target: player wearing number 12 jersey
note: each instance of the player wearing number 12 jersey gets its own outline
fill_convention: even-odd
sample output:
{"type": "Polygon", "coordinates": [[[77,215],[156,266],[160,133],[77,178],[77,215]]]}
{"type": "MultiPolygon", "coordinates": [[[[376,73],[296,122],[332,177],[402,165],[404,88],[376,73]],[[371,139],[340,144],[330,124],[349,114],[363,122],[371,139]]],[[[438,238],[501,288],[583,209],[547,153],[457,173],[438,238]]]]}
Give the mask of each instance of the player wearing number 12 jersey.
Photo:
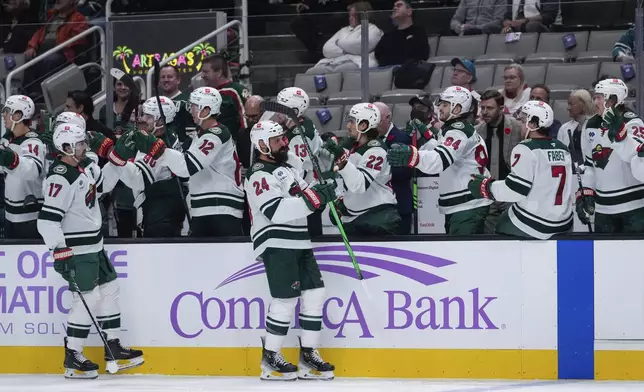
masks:
{"type": "Polygon", "coordinates": [[[510,173],[504,181],[496,181],[492,178],[475,175],[468,187],[474,197],[515,203],[500,217],[496,227],[496,232],[502,234],[541,239],[549,239],[552,235],[569,231],[573,228],[572,188],[572,163],[570,154],[566,146],[558,140],[549,138],[548,133],[554,119],[553,111],[548,104],[538,101],[530,101],[523,105],[520,118],[522,123],[525,140],[513,148],[511,155],[513,160],[510,173]]]}
{"type": "Polygon", "coordinates": [[[173,174],[188,179],[191,223],[191,236],[200,237],[242,236],[241,221],[244,205],[244,196],[241,184],[241,169],[234,142],[228,129],[217,121],[222,100],[218,91],[210,87],[200,87],[191,93],[190,99],[192,118],[198,126],[198,135],[185,153],[167,148],[163,141],[142,130],[136,131],[134,138],[138,150],[148,155],[155,160],[157,165],[168,167],[173,174]]]}
{"type": "Polygon", "coordinates": [[[447,234],[483,234],[485,220],[492,200],[474,198],[467,188],[472,175],[490,176],[486,167],[488,162],[487,151],[484,141],[467,119],[472,108],[472,96],[468,90],[457,86],[453,86],[446,89],[438,98],[439,118],[444,124],[438,136],[438,146],[434,143],[427,143],[419,150],[412,146],[394,144],[388,152],[387,158],[392,166],[405,166],[416,168],[427,174],[440,174],[438,209],[445,216],[445,229],[447,234]]]}

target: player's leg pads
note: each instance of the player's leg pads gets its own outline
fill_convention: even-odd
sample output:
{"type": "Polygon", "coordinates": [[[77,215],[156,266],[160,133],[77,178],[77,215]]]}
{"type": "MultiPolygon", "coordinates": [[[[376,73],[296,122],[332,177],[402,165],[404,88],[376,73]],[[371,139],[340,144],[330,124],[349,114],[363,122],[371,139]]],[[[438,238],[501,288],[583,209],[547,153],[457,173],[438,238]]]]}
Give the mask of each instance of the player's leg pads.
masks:
{"type": "Polygon", "coordinates": [[[291,323],[295,307],[297,302],[297,298],[273,298],[270,304],[269,311],[266,320],[266,329],[267,333],[265,347],[267,350],[274,351],[280,351],[284,340],[288,332],[289,327],[291,323]]]}
{"type": "Polygon", "coordinates": [[[303,347],[317,348],[322,324],[322,315],[324,302],[326,298],[325,288],[315,288],[317,289],[306,290],[302,292],[301,297],[302,298],[299,319],[300,325],[302,329],[301,338],[303,347]]]}
{"type": "MultiPolygon", "coordinates": [[[[67,325],[68,347],[73,350],[82,352],[85,341],[92,327],[92,323],[91,318],[84,306],[78,293],[73,292],[72,305],[67,320],[67,325]]],[[[93,290],[84,292],[82,294],[90,310],[94,313],[100,298],[100,294],[97,286],[93,290]]]]}

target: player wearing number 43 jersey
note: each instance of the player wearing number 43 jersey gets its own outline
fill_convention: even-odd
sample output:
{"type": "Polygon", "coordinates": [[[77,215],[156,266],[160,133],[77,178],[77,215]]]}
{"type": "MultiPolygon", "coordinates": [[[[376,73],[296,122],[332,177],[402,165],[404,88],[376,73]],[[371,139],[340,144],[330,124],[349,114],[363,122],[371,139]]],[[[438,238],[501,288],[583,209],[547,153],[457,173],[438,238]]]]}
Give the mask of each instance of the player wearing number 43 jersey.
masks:
{"type": "Polygon", "coordinates": [[[548,133],[554,119],[553,111],[548,104],[538,101],[528,101],[521,109],[521,118],[525,140],[517,145],[512,151],[512,163],[511,172],[504,181],[496,181],[491,178],[476,174],[468,186],[473,197],[514,203],[501,217],[497,223],[496,232],[502,234],[541,239],[549,239],[552,235],[570,231],[573,226],[572,191],[573,185],[571,156],[566,146],[558,140],[549,138],[548,133]]]}
{"type": "Polygon", "coordinates": [[[322,310],[325,299],[324,283],[317,263],[314,257],[307,227],[307,217],[315,211],[324,209],[327,203],[335,199],[336,182],[330,181],[310,186],[301,178],[301,160],[288,152],[288,140],[282,125],[271,121],[261,121],[252,128],[250,136],[256,158],[247,174],[245,189],[251,211],[251,237],[256,258],[263,260],[272,299],[266,320],[266,337],[263,341],[263,353],[261,363],[261,380],[333,379],[334,366],[324,361],[317,350],[322,321],[322,310]],[[301,328],[300,343],[301,347],[299,368],[285,360],[280,352],[292,320],[299,296],[301,300],[299,319],[301,328]]]}
{"type": "Polygon", "coordinates": [[[626,108],[625,101],[628,96],[628,88],[621,79],[605,79],[596,85],[594,91],[595,105],[602,109],[602,115],[596,115],[588,120],[582,132],[582,150],[585,160],[584,164],[585,170],[582,178],[583,190],[577,197],[576,209],[580,220],[585,224],[595,212],[595,231],[601,233],[644,233],[644,178],[638,168],[638,150],[643,138],[644,123],[636,114],[626,108]]]}
{"type": "Polygon", "coordinates": [[[42,188],[42,182],[45,175],[43,164],[45,160],[46,148],[36,133],[29,128],[35,109],[33,101],[28,97],[21,95],[9,96],[2,110],[2,119],[7,130],[3,136],[0,148],[0,164],[2,171],[6,173],[5,184],[5,238],[21,239],[38,238],[38,232],[36,226],[36,219],[43,203],[42,188]]]}
{"type": "Polygon", "coordinates": [[[222,98],[216,89],[208,87],[200,87],[191,93],[190,99],[192,118],[198,126],[198,138],[193,140],[188,150],[184,153],[171,149],[167,149],[163,141],[142,130],[135,132],[134,139],[138,150],[156,160],[157,165],[168,167],[172,173],[180,177],[189,178],[191,229],[191,235],[197,237],[242,236],[241,221],[244,205],[244,197],[241,185],[241,166],[235,148],[234,142],[228,129],[217,121],[221,106],[222,98]]]}
{"type": "Polygon", "coordinates": [[[484,234],[484,223],[492,200],[474,198],[468,190],[468,183],[473,175],[490,176],[487,169],[488,157],[484,141],[467,120],[472,107],[472,96],[468,90],[457,86],[453,86],[446,89],[438,98],[439,119],[444,122],[438,138],[438,145],[427,143],[419,150],[412,146],[394,144],[388,152],[388,160],[392,166],[406,166],[417,169],[428,174],[440,174],[438,203],[440,212],[445,215],[445,229],[448,234],[484,234]]]}
{"type": "Polygon", "coordinates": [[[115,171],[103,173],[96,163],[86,156],[87,143],[84,129],[72,124],[60,124],[53,133],[53,143],[59,154],[51,167],[43,184],[45,200],[38,217],[37,227],[45,243],[52,252],[55,270],[70,283],[72,302],[67,321],[67,336],[64,340],[65,346],[65,378],[82,379],[98,377],[98,365],[83,356],[83,347],[93,322],[76,290],[80,290],[88,308],[93,312],[111,351],[105,350],[105,361],[117,360],[121,371],[143,364],[142,351],[130,349],[122,346],[118,337],[121,326],[120,308],[118,303],[119,289],[114,268],[104,249],[101,231],[102,220],[98,199],[102,193],[110,191],[119,179],[115,171]]]}

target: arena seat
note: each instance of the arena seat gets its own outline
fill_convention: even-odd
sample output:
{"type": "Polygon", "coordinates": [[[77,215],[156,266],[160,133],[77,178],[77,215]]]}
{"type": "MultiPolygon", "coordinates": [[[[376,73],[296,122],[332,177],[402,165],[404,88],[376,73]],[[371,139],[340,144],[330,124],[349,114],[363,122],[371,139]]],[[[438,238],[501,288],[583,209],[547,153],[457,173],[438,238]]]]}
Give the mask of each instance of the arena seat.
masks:
{"type": "Polygon", "coordinates": [[[599,65],[595,63],[582,63],[580,64],[548,64],[545,83],[551,89],[551,99],[566,99],[572,90],[580,88],[589,88],[597,77],[599,65]]]}
{"type": "Polygon", "coordinates": [[[342,74],[340,73],[325,74],[327,88],[322,91],[318,92],[316,88],[314,80],[315,76],[300,73],[295,76],[294,86],[303,89],[310,96],[308,97],[314,96],[327,97],[331,94],[340,92],[342,87],[342,74]]]}
{"type": "Polygon", "coordinates": [[[576,62],[596,62],[611,61],[613,60],[612,49],[614,44],[625,31],[591,31],[590,33],[587,51],[581,52],[577,57],[576,62]]]}
{"type": "Polygon", "coordinates": [[[474,35],[472,36],[440,36],[436,57],[428,59],[429,62],[448,65],[454,57],[462,57],[474,60],[485,53],[487,42],[487,35],[474,35]]]}
{"type": "Polygon", "coordinates": [[[429,82],[425,89],[426,92],[430,92],[439,88],[440,88],[442,81],[443,74],[446,67],[439,66],[437,65],[433,71],[429,82]]]}
{"type": "MultiPolygon", "coordinates": [[[[611,77],[619,78],[623,80],[624,78],[621,71],[621,65],[624,63],[607,62],[603,62],[599,64],[599,69],[598,76],[607,75],[611,77]]],[[[629,80],[624,80],[628,87],[630,96],[635,96],[636,86],[636,78],[629,80]]]]}
{"type": "Polygon", "coordinates": [[[381,95],[380,100],[383,102],[390,104],[404,103],[408,103],[411,98],[421,96],[425,94],[425,90],[413,89],[394,89],[392,90],[386,91],[381,95]]]}
{"type": "Polygon", "coordinates": [[[525,58],[525,63],[562,63],[570,60],[576,58],[579,53],[587,50],[589,33],[586,30],[581,32],[542,33],[541,33],[538,40],[537,52],[529,55],[525,58]],[[569,50],[565,50],[563,39],[567,34],[574,34],[577,43],[575,47],[569,50]]]}
{"type": "Polygon", "coordinates": [[[395,105],[394,106],[392,112],[392,121],[399,129],[403,130],[406,124],[410,117],[411,110],[411,106],[406,103],[400,103],[395,105]]]}
{"type": "Polygon", "coordinates": [[[428,36],[428,41],[430,49],[430,58],[435,57],[437,52],[439,40],[440,37],[438,35],[428,36]]]}
{"type": "Polygon", "coordinates": [[[485,54],[476,58],[477,72],[479,64],[505,64],[515,62],[522,62],[524,58],[531,54],[535,53],[539,36],[539,33],[522,33],[519,41],[507,43],[505,34],[493,34],[489,35],[485,54]]]}
{"type": "MultiPolygon", "coordinates": [[[[16,64],[16,68],[24,64],[25,60],[24,54],[0,54],[0,82],[4,82],[7,76],[11,71],[6,68],[5,59],[6,57],[13,56],[16,64]]],[[[13,77],[12,82],[12,87],[21,85],[24,76],[24,72],[19,72],[13,77]]]]}
{"type": "Polygon", "coordinates": [[[322,134],[329,131],[334,132],[341,128],[343,120],[342,115],[343,106],[327,106],[325,107],[310,107],[305,111],[305,115],[310,118],[313,123],[320,134],[322,134]],[[322,124],[317,116],[316,112],[321,109],[325,109],[325,108],[329,110],[331,118],[326,124],[322,124]]]}
{"type": "Polygon", "coordinates": [[[554,114],[555,119],[559,120],[562,124],[570,120],[568,113],[568,105],[567,100],[562,99],[558,99],[552,103],[552,107],[554,114]]]}
{"type": "Polygon", "coordinates": [[[62,70],[54,74],[43,81],[41,85],[47,110],[50,114],[55,115],[59,113],[64,108],[68,92],[75,90],[85,90],[87,86],[83,71],[75,64],[71,64],[62,70]]]}

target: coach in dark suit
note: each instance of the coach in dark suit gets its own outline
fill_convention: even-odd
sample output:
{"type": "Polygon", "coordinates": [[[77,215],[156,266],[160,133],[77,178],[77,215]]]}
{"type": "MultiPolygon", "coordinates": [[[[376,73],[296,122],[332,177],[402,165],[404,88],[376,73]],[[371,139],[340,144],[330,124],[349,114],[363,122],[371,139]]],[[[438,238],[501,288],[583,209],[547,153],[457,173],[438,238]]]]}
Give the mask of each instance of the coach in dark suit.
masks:
{"type": "MultiPolygon", "coordinates": [[[[412,222],[412,195],[411,182],[413,170],[405,167],[392,167],[391,172],[392,176],[391,181],[392,187],[397,199],[398,210],[401,217],[400,225],[397,234],[403,235],[410,234],[412,222]]],[[[379,109],[381,116],[381,120],[379,126],[379,136],[384,140],[388,147],[395,143],[400,144],[410,145],[412,141],[411,137],[396,127],[392,122],[392,115],[391,111],[387,105],[381,102],[377,102],[373,104],[379,109]]]]}

